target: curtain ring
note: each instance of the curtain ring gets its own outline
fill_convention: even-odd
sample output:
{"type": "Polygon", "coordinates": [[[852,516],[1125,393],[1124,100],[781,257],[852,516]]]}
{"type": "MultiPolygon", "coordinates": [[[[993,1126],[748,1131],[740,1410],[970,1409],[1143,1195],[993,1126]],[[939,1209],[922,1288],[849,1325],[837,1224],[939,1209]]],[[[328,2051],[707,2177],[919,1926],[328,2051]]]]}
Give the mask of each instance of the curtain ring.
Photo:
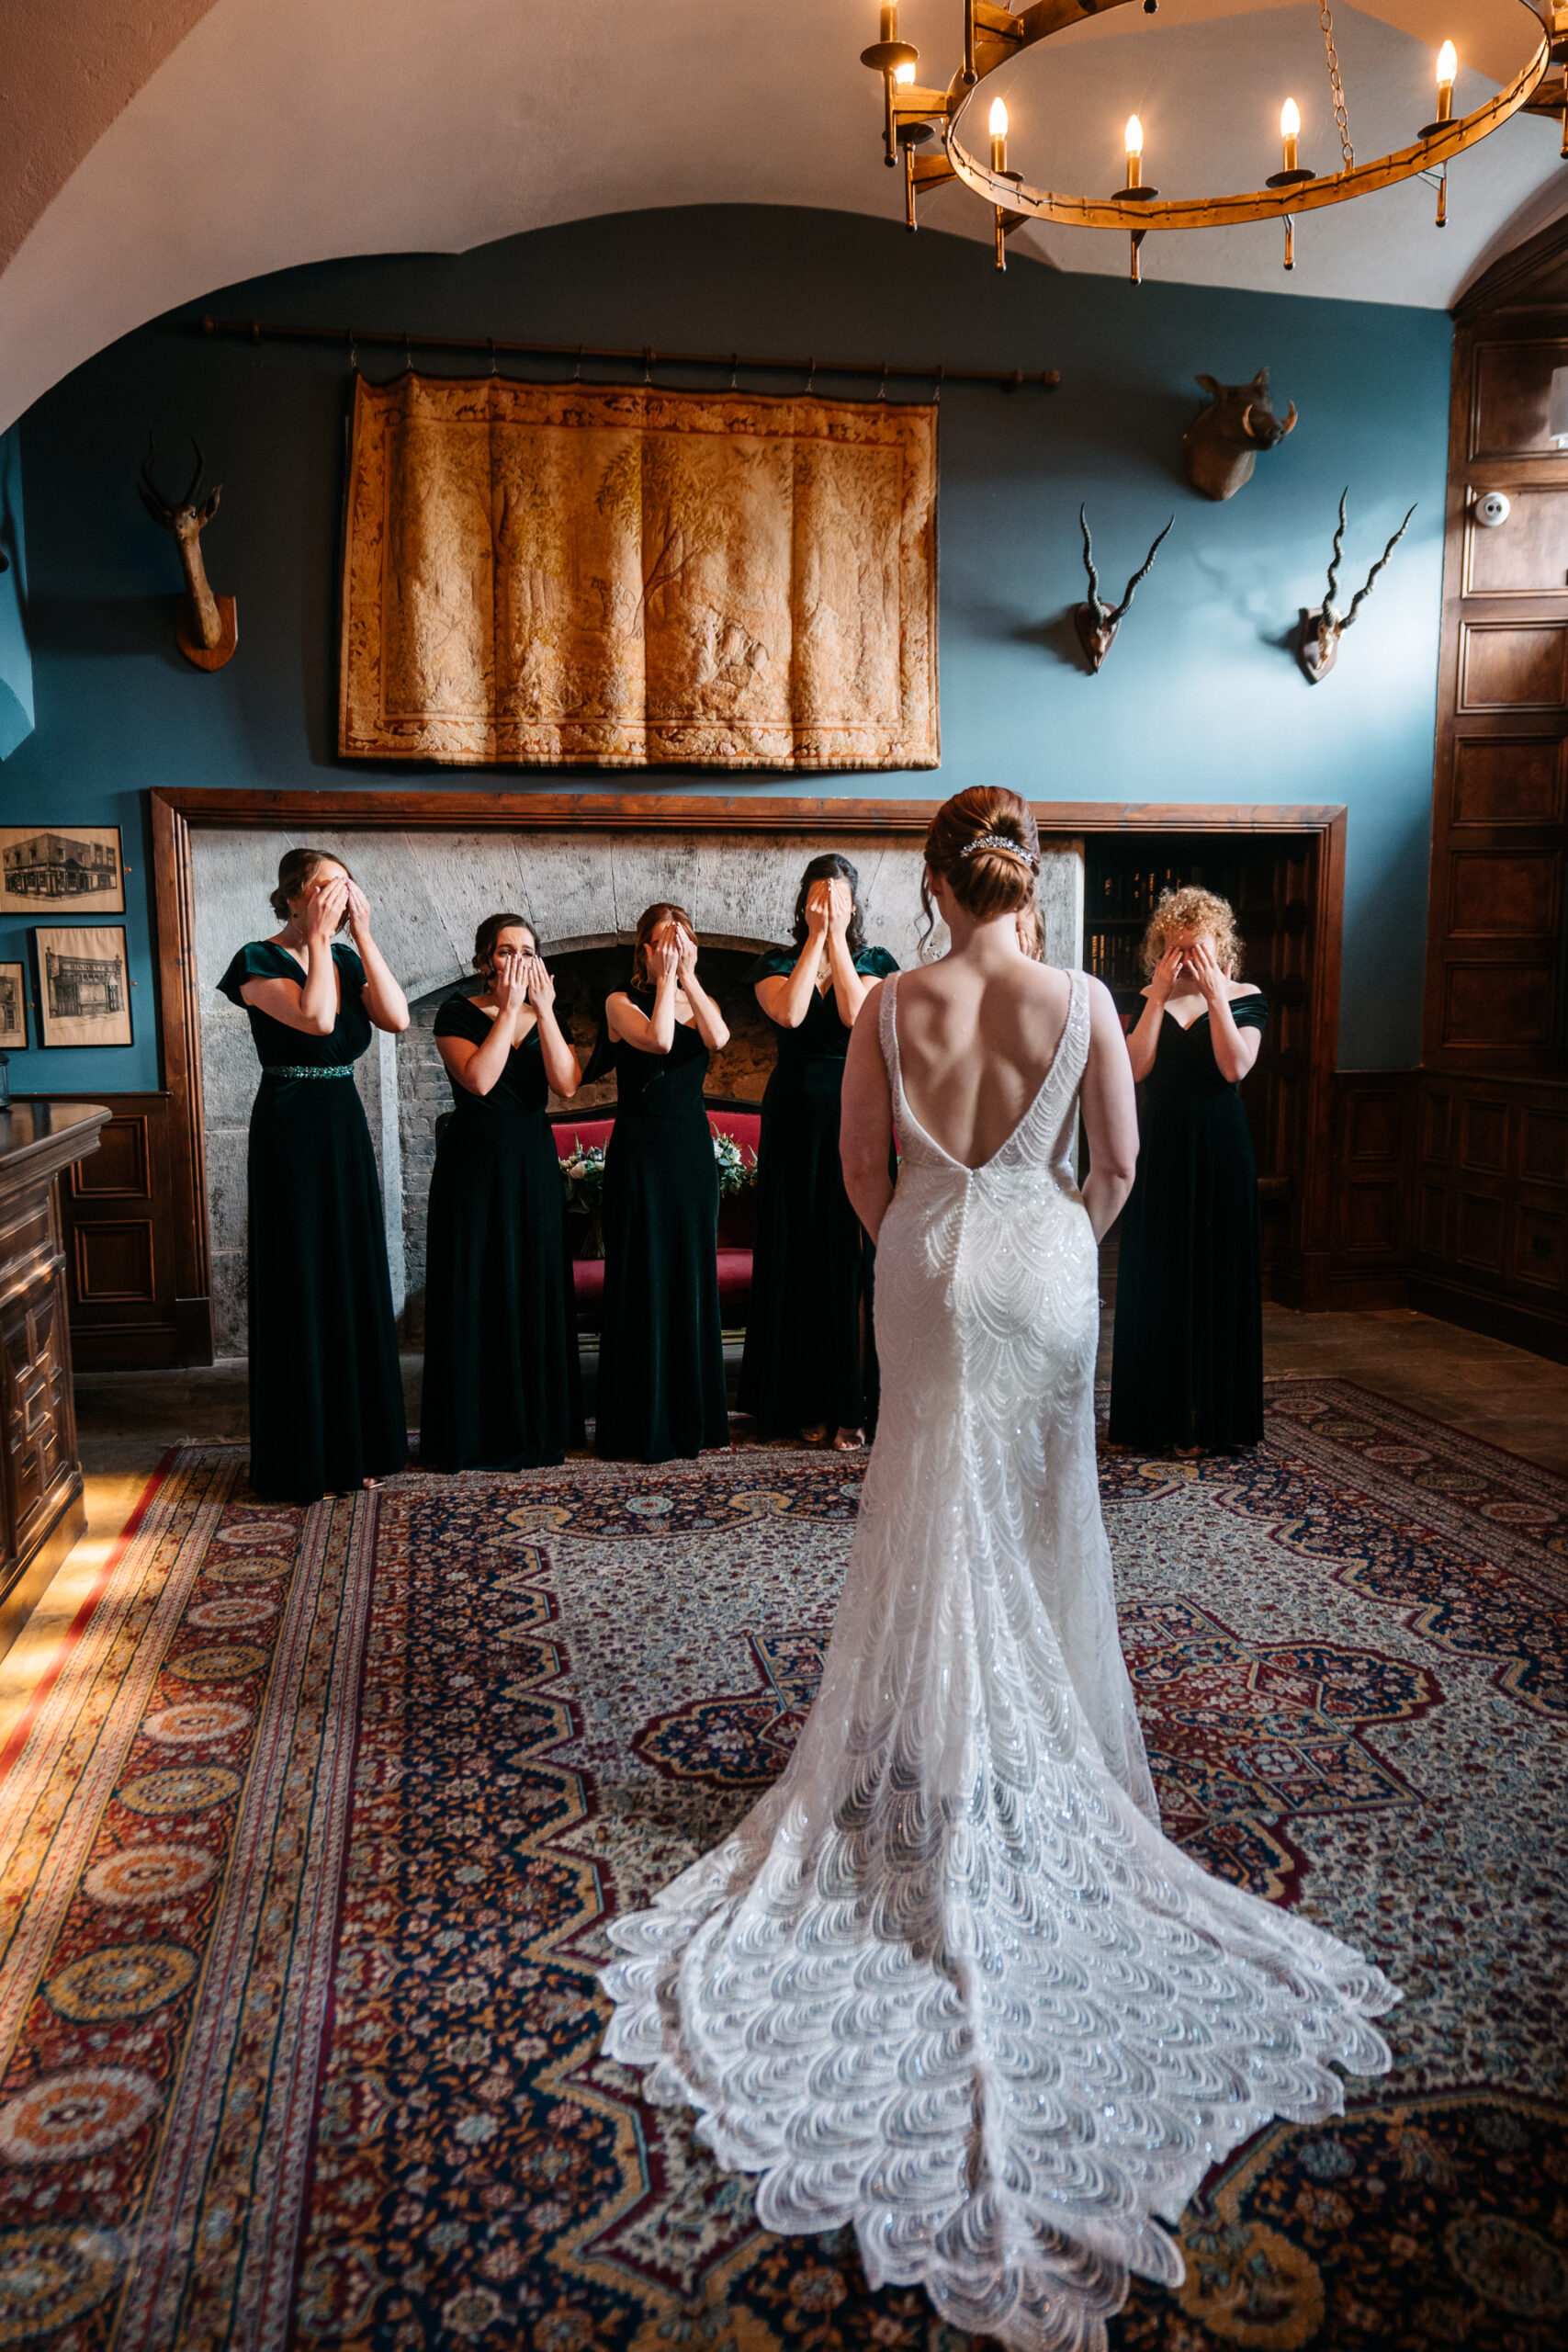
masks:
{"type": "Polygon", "coordinates": [[[732,394],[738,391],[738,381],[737,383],[739,362],[738,354],[732,353],[731,378],[729,390],[732,394]]]}

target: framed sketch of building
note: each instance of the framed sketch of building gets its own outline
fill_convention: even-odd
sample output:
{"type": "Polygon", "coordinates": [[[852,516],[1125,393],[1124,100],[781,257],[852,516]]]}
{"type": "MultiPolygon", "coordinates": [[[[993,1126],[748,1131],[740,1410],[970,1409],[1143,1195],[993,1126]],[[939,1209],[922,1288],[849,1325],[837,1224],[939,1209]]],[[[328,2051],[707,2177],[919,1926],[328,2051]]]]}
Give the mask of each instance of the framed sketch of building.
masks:
{"type": "Polygon", "coordinates": [[[39,987],[39,1008],[40,1040],[44,1046],[131,1046],[132,1033],[124,927],[95,929],[38,929],[33,933],[39,987]]]}
{"type": "Polygon", "coordinates": [[[12,1052],[24,1049],[28,1044],[25,1005],[27,995],[25,966],[19,962],[0,962],[0,1052],[12,1052]]]}
{"type": "Polygon", "coordinates": [[[119,913],[125,909],[122,858],[118,828],[57,827],[0,827],[0,913],[38,912],[47,908],[63,912],[119,913]]]}

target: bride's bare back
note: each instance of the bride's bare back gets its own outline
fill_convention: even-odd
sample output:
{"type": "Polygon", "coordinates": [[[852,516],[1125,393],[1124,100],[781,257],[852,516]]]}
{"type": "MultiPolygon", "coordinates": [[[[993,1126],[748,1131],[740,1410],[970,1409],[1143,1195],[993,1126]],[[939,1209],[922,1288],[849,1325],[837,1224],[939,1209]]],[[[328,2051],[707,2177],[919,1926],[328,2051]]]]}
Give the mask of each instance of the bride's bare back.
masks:
{"type": "MultiPolygon", "coordinates": [[[[955,944],[941,962],[902,975],[897,991],[897,1035],[906,1102],[925,1134],[952,1159],[973,1171],[987,1164],[1017,1128],[1052,1069],[1066,1023],[1071,985],[1066,972],[1035,963],[1021,951],[1011,917],[976,923],[958,905],[943,903],[955,944]]],[[[1130,1189],[1137,1148],[1135,1098],[1125,1044],[1111,999],[1100,982],[1089,981],[1090,1037],[1079,1102],[1091,1166],[1083,1194],[1098,1238],[1107,1230],[1130,1189]]],[[[857,1213],[874,1240],[892,1190],[886,1172],[892,1133],[892,1100],[876,1033],[881,985],[867,995],[852,1035],[843,1089],[840,1145],[847,1188],[857,1213]]]]}
{"type": "Polygon", "coordinates": [[[896,1016],[906,1100],[924,1132],[952,1159],[973,1170],[991,1159],[1021,1121],[1055,1058],[1067,1016],[1069,989],[1066,974],[1015,953],[987,960],[957,954],[901,977],[896,1016]]]}

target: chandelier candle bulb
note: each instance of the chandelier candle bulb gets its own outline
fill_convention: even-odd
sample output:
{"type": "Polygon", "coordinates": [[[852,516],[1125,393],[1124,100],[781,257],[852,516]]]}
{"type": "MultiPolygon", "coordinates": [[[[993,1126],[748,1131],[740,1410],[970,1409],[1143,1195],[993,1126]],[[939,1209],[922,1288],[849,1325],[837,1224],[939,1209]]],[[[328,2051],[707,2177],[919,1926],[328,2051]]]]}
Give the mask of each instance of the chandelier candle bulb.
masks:
{"type": "Polygon", "coordinates": [[[992,170],[999,174],[1006,170],[1006,147],[1009,124],[1008,111],[1004,101],[999,96],[992,102],[989,113],[990,154],[992,170]]]}
{"type": "Polygon", "coordinates": [[[1144,137],[1143,128],[1139,117],[1134,113],[1129,118],[1125,127],[1124,139],[1127,188],[1134,189],[1141,186],[1144,137]]]}
{"type": "Polygon", "coordinates": [[[884,44],[897,41],[898,38],[897,0],[882,0],[880,14],[880,40],[884,44]]]}
{"type": "Polygon", "coordinates": [[[1452,118],[1453,87],[1457,71],[1457,53],[1451,40],[1445,40],[1439,49],[1436,70],[1438,104],[1437,118],[1438,124],[1447,124],[1452,118]]]}
{"type": "Polygon", "coordinates": [[[1281,109],[1280,126],[1283,146],[1283,170],[1293,173],[1299,166],[1299,138],[1301,120],[1299,110],[1293,99],[1288,97],[1281,109]]]}

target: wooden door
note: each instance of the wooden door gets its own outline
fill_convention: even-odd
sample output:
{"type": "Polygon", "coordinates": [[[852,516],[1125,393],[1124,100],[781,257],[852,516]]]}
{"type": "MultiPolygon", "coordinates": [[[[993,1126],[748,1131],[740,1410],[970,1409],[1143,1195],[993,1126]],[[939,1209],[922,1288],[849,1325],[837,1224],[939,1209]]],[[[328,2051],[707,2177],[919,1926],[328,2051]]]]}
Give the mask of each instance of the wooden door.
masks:
{"type": "Polygon", "coordinates": [[[1565,788],[1568,785],[1568,451],[1560,453],[1545,434],[1551,372],[1568,366],[1568,310],[1542,306],[1534,291],[1527,308],[1506,302],[1460,325],[1455,346],[1443,639],[1435,782],[1424,1059],[1428,1069],[1541,1076],[1563,1070],[1568,1036],[1562,958],[1565,788]],[[1509,502],[1507,519],[1489,528],[1482,501],[1498,492],[1509,502]]]}

